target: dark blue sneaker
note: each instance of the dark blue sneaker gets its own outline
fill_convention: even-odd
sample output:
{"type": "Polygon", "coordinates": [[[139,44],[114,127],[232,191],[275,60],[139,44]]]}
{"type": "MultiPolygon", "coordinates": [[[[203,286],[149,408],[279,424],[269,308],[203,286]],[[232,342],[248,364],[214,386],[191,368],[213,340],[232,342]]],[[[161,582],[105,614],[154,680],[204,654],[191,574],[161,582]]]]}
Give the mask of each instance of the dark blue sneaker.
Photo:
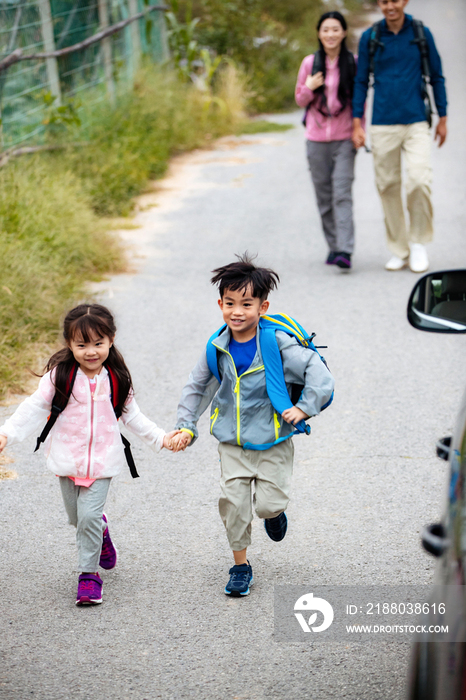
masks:
{"type": "Polygon", "coordinates": [[[326,264],[329,265],[335,264],[335,258],[337,257],[338,253],[333,251],[330,251],[326,260],[326,264]]]}
{"type": "Polygon", "coordinates": [[[249,563],[247,564],[235,565],[229,570],[230,578],[228,583],[224,591],[226,595],[230,595],[236,597],[249,595],[250,591],[249,587],[253,582],[253,577],[252,568],[249,563]]]}
{"type": "Polygon", "coordinates": [[[269,538],[276,542],[282,541],[286,534],[287,530],[287,517],[284,511],[281,514],[274,518],[266,519],[264,521],[264,526],[266,531],[269,538]]]}

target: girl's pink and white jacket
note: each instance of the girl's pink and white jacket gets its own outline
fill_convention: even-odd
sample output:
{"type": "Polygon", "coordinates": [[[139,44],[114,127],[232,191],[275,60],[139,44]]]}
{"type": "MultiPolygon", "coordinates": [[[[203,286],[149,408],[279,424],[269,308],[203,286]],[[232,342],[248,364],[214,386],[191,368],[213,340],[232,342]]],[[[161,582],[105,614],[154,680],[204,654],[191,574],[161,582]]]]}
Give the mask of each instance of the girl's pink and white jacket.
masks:
{"type": "MultiPolygon", "coordinates": [[[[107,369],[103,367],[92,390],[89,378],[78,368],[72,394],[65,409],[59,416],[45,443],[48,468],[56,475],[87,479],[95,479],[113,477],[126,465],[124,450],[117,421],[110,398],[110,385],[107,369]]],[[[55,391],[50,371],[41,378],[37,391],[25,400],[0,429],[0,433],[8,438],[8,445],[19,442],[32,435],[39,435],[47,420],[55,391]]],[[[126,402],[126,410],[120,418],[128,429],[157,451],[161,449],[165,432],[143,415],[132,395],[126,402]]]]}
{"type": "MultiPolygon", "coordinates": [[[[307,115],[306,124],[306,140],[324,142],[350,140],[352,136],[352,109],[350,101],[343,111],[335,116],[326,117],[319,112],[316,105],[315,93],[305,86],[306,76],[311,75],[314,58],[314,54],[304,57],[298,75],[295,93],[295,99],[298,106],[306,108],[308,104],[312,103],[307,115]]],[[[340,77],[338,58],[331,62],[327,55],[326,60],[326,73],[325,86],[328,108],[331,115],[336,114],[341,107],[341,103],[338,99],[338,89],[340,77]]]]}

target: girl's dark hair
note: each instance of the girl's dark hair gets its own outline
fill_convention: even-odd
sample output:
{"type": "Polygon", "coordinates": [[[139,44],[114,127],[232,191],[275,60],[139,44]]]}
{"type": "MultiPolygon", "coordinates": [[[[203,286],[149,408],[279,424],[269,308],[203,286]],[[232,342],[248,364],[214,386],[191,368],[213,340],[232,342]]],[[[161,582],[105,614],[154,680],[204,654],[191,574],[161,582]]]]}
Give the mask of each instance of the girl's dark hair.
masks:
{"type": "Polygon", "coordinates": [[[251,287],[253,297],[256,297],[263,301],[267,298],[269,293],[276,287],[280,280],[278,274],[272,270],[255,266],[252,261],[253,259],[247,252],[241,256],[237,255],[238,261],[216,269],[212,271],[214,275],[211,279],[211,283],[218,286],[221,299],[223,298],[225,290],[240,291],[251,287]]]}
{"type": "MultiPolygon", "coordinates": [[[[339,58],[339,63],[340,79],[337,94],[341,107],[332,116],[329,111],[325,91],[325,83],[315,91],[318,97],[317,108],[320,113],[325,117],[334,116],[338,116],[352,100],[354,84],[355,64],[354,58],[346,45],[346,36],[341,43],[339,58]]],[[[323,14],[320,18],[317,25],[317,32],[319,32],[322,24],[326,19],[336,19],[340,24],[345,32],[347,29],[347,24],[343,15],[337,11],[331,11],[323,14]]],[[[319,38],[319,47],[318,51],[319,57],[316,56],[314,60],[320,59],[320,63],[323,67],[323,76],[325,81],[326,73],[326,54],[322,43],[319,38]]]]}
{"type": "MultiPolygon", "coordinates": [[[[106,336],[112,340],[117,332],[113,316],[107,308],[98,304],[81,304],[67,313],[63,325],[63,337],[67,345],[53,355],[49,360],[46,366],[45,371],[56,369],[54,377],[54,385],[57,392],[66,397],[66,385],[75,361],[72,350],[67,346],[70,341],[79,339],[86,343],[91,342],[96,336],[100,338],[106,336]]],[[[112,345],[109,355],[104,364],[113,370],[118,382],[118,403],[115,408],[121,412],[125,412],[125,402],[132,388],[132,379],[129,371],[120,352],[112,345]]]]}

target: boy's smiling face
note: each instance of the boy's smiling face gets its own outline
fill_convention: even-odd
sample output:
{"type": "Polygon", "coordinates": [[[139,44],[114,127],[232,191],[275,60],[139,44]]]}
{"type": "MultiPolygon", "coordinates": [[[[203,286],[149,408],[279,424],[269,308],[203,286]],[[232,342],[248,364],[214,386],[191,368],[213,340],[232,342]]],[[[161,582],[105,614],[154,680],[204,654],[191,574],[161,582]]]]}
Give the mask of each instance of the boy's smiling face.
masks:
{"type": "Polygon", "coordinates": [[[233,339],[238,342],[246,342],[252,339],[255,335],[260,316],[266,313],[269,307],[269,301],[261,299],[252,295],[252,289],[248,286],[246,289],[238,290],[225,289],[223,297],[217,301],[222,312],[224,321],[230,329],[233,339]]]}

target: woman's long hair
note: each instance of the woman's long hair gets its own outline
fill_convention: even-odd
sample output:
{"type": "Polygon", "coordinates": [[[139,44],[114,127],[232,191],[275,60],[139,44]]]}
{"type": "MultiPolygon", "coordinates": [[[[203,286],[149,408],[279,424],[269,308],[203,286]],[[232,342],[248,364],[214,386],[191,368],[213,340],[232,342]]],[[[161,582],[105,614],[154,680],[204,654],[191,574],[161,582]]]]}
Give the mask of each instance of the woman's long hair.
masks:
{"type": "MultiPolygon", "coordinates": [[[[64,320],[63,329],[63,337],[67,345],[53,355],[49,360],[46,366],[46,372],[55,369],[54,378],[54,385],[57,392],[65,397],[68,379],[76,361],[71,350],[68,345],[71,341],[81,340],[85,343],[92,342],[96,337],[101,338],[105,336],[113,340],[116,333],[116,328],[113,316],[107,308],[98,304],[81,304],[68,312],[64,320]]],[[[104,364],[112,370],[116,376],[118,383],[118,400],[115,410],[121,412],[125,412],[125,402],[132,388],[132,379],[129,371],[120,352],[112,344],[109,355],[104,364]]]]}
{"type": "MultiPolygon", "coordinates": [[[[339,58],[339,65],[340,77],[337,95],[341,106],[332,116],[329,111],[325,91],[325,83],[315,91],[318,97],[317,106],[318,111],[325,117],[334,116],[338,116],[352,100],[354,84],[354,74],[355,64],[353,56],[346,46],[346,36],[341,43],[339,58]]],[[[347,29],[347,24],[345,19],[341,13],[337,11],[332,11],[323,14],[320,18],[317,25],[317,32],[319,32],[322,24],[326,19],[336,19],[340,24],[345,32],[347,29]]],[[[319,48],[314,61],[319,53],[320,64],[323,66],[323,76],[325,81],[326,73],[326,52],[319,37],[319,48]]]]}

